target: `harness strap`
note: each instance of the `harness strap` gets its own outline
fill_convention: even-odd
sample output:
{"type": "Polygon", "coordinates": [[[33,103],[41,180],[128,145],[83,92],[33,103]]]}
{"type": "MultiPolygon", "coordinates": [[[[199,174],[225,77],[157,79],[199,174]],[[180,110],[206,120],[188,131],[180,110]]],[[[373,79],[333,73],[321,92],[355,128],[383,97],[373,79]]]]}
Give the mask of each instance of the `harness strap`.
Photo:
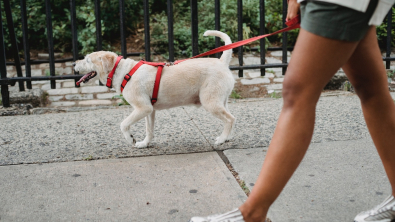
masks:
{"type": "Polygon", "coordinates": [[[125,75],[123,82],[122,80],[121,89],[121,93],[122,93],[126,85],[131,78],[134,73],[144,64],[150,65],[153,66],[157,66],[158,68],[157,72],[154,86],[153,93],[151,100],[152,105],[154,105],[157,101],[158,94],[161,76],[163,68],[165,64],[166,63],[161,63],[149,62],[141,60],[135,65],[129,73],[125,75]]]}
{"type": "Polygon", "coordinates": [[[107,78],[107,82],[106,85],[108,88],[112,88],[112,79],[116,69],[120,61],[123,57],[124,56],[119,56],[118,55],[117,60],[113,68],[109,74],[107,78]]]}

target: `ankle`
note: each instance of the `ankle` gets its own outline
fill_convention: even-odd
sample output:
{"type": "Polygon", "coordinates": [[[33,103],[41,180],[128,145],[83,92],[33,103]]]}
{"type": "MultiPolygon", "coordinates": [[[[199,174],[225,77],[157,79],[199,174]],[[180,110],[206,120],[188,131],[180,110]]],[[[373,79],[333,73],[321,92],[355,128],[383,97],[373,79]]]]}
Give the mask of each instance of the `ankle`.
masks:
{"type": "Polygon", "coordinates": [[[265,222],[267,212],[267,208],[266,211],[264,208],[260,207],[256,207],[252,206],[247,203],[244,203],[243,205],[239,207],[239,209],[243,216],[245,222],[265,222]]]}

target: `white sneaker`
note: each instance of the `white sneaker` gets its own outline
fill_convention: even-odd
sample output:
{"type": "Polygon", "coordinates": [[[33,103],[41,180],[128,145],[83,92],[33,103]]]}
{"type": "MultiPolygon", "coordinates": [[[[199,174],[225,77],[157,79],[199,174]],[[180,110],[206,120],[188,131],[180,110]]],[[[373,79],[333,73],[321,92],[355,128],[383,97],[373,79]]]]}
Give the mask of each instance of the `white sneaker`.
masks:
{"type": "Polygon", "coordinates": [[[233,210],[228,212],[220,215],[213,215],[205,217],[194,217],[189,220],[189,222],[245,222],[241,213],[239,209],[235,209],[233,210]]]}
{"type": "Polygon", "coordinates": [[[369,211],[362,212],[355,217],[354,222],[394,222],[395,220],[395,199],[392,195],[387,198],[386,198],[384,202],[377,206],[373,209],[369,211]]]}

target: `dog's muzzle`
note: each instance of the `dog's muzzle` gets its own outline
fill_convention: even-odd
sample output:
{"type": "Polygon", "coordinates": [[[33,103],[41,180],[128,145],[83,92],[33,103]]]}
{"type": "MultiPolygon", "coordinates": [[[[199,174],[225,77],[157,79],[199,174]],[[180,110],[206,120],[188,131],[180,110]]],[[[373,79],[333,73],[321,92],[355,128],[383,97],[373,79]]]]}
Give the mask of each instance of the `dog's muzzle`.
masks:
{"type": "Polygon", "coordinates": [[[89,80],[93,78],[98,74],[94,71],[90,72],[84,75],[80,80],[76,82],[76,85],[79,86],[81,82],[85,83],[89,81],[89,80]]]}

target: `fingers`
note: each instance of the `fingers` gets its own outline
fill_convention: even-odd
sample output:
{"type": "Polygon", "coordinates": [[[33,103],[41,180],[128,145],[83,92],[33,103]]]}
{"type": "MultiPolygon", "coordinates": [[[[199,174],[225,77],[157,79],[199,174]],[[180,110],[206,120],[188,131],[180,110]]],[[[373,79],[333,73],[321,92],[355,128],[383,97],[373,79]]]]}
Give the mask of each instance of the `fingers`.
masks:
{"type": "Polygon", "coordinates": [[[299,14],[300,10],[300,4],[296,2],[298,1],[296,0],[289,0],[288,5],[288,10],[287,14],[286,21],[288,21],[294,18],[299,14]]]}

